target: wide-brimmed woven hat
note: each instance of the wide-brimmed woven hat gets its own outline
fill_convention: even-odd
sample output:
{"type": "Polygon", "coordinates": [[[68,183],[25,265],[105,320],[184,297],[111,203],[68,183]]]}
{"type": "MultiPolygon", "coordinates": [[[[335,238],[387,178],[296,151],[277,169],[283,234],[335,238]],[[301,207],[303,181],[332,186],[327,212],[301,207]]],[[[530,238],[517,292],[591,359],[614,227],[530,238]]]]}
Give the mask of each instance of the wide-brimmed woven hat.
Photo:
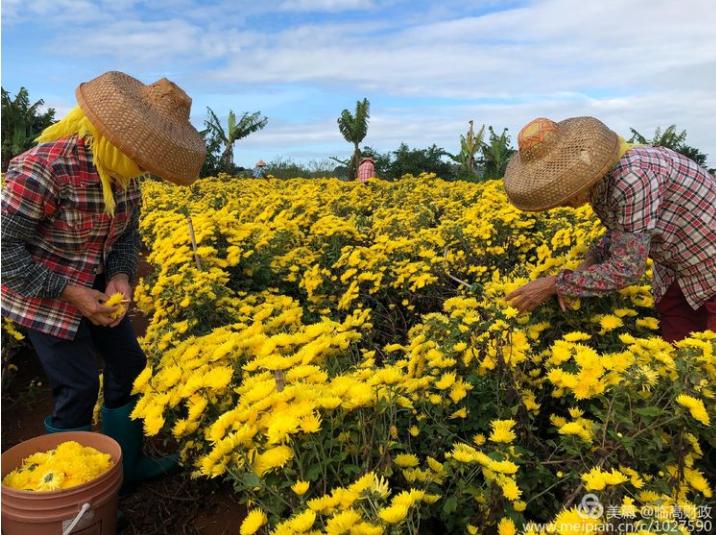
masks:
{"type": "Polygon", "coordinates": [[[265,167],[267,166],[266,162],[262,160],[258,160],[256,163],[256,167],[265,167]]]}
{"type": "Polygon", "coordinates": [[[122,72],[110,71],[88,82],[80,84],[75,93],[80,107],[95,128],[142,169],[173,183],[184,185],[192,183],[198,176],[206,155],[206,148],[201,136],[189,121],[191,98],[177,85],[165,78],[148,85],[122,72]]]}
{"type": "Polygon", "coordinates": [[[535,119],[522,128],[518,135],[518,152],[511,157],[505,173],[504,186],[510,201],[520,209],[528,211],[539,211],[559,206],[580,193],[589,189],[606,175],[618,159],[620,145],[618,135],[597,119],[592,117],[577,117],[564,120],[558,123],[545,118],[535,119]]]}

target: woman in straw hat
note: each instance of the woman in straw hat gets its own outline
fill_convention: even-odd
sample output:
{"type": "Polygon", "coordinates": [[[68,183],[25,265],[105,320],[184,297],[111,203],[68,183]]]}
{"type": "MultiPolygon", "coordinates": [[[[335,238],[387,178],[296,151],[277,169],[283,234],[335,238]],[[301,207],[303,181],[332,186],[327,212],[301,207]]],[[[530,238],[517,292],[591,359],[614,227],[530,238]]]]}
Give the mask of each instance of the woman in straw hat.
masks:
{"type": "Polygon", "coordinates": [[[577,270],[565,270],[555,276],[536,279],[506,297],[521,311],[532,310],[556,294],[564,310],[565,298],[603,295],[637,282],[645,271],[648,256],[653,259],[653,291],[657,310],[661,317],[661,334],[668,341],[683,339],[691,332],[708,329],[716,331],[716,179],[693,161],[666,148],[630,145],[594,117],[577,117],[556,123],[544,118],[535,119],[521,130],[518,137],[519,150],[509,162],[504,181],[508,198],[518,208],[529,211],[539,211],[561,206],[577,206],[589,202],[607,230],[602,239],[589,250],[583,263],[577,270]]]}
{"type": "Polygon", "coordinates": [[[102,409],[102,431],[117,440],[122,447],[125,489],[138,481],[163,473],[175,464],[176,458],[152,459],[142,456],[142,430],[140,422],[129,419],[136,400],[130,395],[134,380],[147,363],[126,314],[113,319],[115,308],[104,305],[110,294],[122,293],[126,304],[131,301],[139,250],[138,224],[140,201],[138,178],[148,172],[177,184],[189,184],[196,179],[205,157],[204,141],[189,121],[191,99],[177,86],[165,78],[148,86],[121,72],[108,72],[76,88],[78,106],[40,135],[39,145],[10,161],[2,196],[2,315],[24,326],[49,379],[53,394],[54,410],[43,422],[48,433],[73,429],[89,430],[99,387],[96,353],[102,354],[104,365],[104,405],[102,409]]]}

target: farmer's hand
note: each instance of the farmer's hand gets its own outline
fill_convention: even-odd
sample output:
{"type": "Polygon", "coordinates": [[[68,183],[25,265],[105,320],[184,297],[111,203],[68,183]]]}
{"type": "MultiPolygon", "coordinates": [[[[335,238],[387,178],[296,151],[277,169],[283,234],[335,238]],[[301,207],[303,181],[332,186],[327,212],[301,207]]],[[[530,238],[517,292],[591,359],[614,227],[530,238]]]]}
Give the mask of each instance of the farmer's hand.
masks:
{"type": "Polygon", "coordinates": [[[521,312],[528,312],[533,310],[551,297],[556,294],[556,276],[550,276],[537,279],[525,285],[505,297],[512,306],[521,312]]]}
{"type": "Polygon", "coordinates": [[[103,302],[107,300],[108,296],[103,293],[93,289],[74,285],[67,285],[62,293],[61,298],[73,305],[78,309],[83,316],[88,318],[94,325],[107,326],[111,325],[115,320],[109,315],[116,309],[103,305],[103,302]]]}
{"type": "Polygon", "coordinates": [[[114,327],[119,324],[126,314],[129,308],[128,305],[132,298],[132,288],[129,282],[129,279],[127,275],[123,273],[119,273],[112,277],[112,278],[108,283],[105,290],[106,295],[110,296],[117,292],[121,293],[124,297],[125,312],[110,325],[110,327],[114,327]]]}

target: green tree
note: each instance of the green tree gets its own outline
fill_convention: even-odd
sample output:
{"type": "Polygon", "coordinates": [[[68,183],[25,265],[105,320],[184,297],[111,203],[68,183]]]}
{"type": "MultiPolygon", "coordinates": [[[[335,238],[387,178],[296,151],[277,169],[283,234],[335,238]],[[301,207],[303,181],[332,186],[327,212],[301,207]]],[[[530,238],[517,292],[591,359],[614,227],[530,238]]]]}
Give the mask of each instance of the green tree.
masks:
{"type": "Polygon", "coordinates": [[[47,127],[55,122],[55,108],[49,108],[41,114],[40,109],[44,104],[44,100],[40,99],[31,104],[28,90],[22,86],[13,99],[3,87],[1,91],[1,98],[2,102],[1,109],[2,118],[1,122],[2,150],[2,171],[6,170],[11,159],[15,156],[31,148],[34,144],[35,138],[47,127]]]}
{"type": "Polygon", "coordinates": [[[634,128],[630,128],[632,135],[628,142],[668,148],[674,151],[682,154],[693,160],[701,166],[706,166],[707,155],[703,153],[697,148],[687,145],[685,142],[687,135],[686,129],[677,133],[676,125],[672,124],[662,131],[660,127],[656,128],[654,135],[652,139],[648,139],[634,128]]]}
{"type": "Polygon", "coordinates": [[[200,177],[216,176],[220,172],[232,173],[236,170],[233,168],[227,168],[222,165],[221,156],[222,141],[207,128],[199,132],[203,136],[206,149],[206,156],[200,173],[200,177]]]}
{"type": "Polygon", "coordinates": [[[507,128],[503,129],[502,133],[498,136],[490,125],[489,130],[489,138],[487,143],[482,142],[482,159],[484,171],[483,174],[485,179],[502,178],[510,158],[515,151],[511,146],[511,143],[507,128]]]}
{"type": "Polygon", "coordinates": [[[348,109],[344,109],[337,121],[340,132],[346,140],[354,145],[354,150],[352,158],[349,165],[349,175],[352,179],[356,177],[358,165],[360,163],[361,153],[359,146],[367,134],[369,115],[369,102],[366,97],[361,101],[357,101],[354,115],[348,109]]]}
{"type": "Polygon", "coordinates": [[[453,165],[442,158],[449,155],[447,152],[434,144],[426,149],[410,149],[407,144],[402,143],[396,151],[394,151],[386,173],[386,178],[393,179],[398,179],[406,174],[418,175],[423,172],[434,173],[439,177],[448,180],[455,178],[455,170],[453,165]]]}
{"type": "Polygon", "coordinates": [[[205,121],[206,128],[214,138],[210,140],[215,143],[218,140],[224,147],[223,151],[220,157],[221,165],[229,169],[233,169],[234,165],[234,143],[239,140],[244,138],[251,134],[264,128],[268,122],[268,118],[263,116],[260,111],[252,113],[244,112],[238,120],[234,112],[229,110],[227,125],[225,129],[221,122],[212,109],[207,107],[209,119],[205,121]]]}

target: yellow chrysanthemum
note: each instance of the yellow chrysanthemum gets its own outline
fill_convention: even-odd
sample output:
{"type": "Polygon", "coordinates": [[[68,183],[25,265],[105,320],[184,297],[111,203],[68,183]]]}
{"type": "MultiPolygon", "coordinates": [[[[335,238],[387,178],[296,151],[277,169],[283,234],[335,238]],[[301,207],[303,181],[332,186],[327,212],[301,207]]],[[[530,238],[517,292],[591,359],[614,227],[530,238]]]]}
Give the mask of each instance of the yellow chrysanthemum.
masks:
{"type": "Polygon", "coordinates": [[[252,509],[243,521],[240,527],[240,535],[252,535],[258,531],[261,527],[267,523],[268,519],[266,514],[262,511],[258,509],[252,509]]]}

